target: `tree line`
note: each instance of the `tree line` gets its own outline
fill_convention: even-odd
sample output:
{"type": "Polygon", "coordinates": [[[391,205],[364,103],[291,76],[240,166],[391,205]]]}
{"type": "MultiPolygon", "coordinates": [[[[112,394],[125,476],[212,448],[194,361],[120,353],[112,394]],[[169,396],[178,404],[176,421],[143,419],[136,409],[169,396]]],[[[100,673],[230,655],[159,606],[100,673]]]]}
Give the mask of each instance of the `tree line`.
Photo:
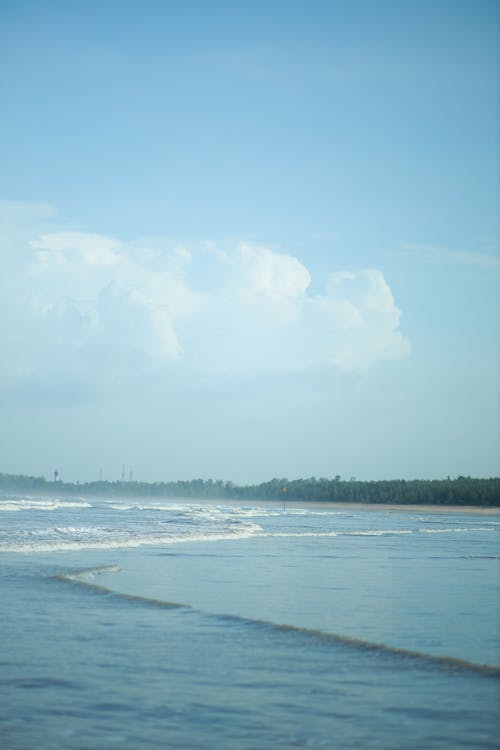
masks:
{"type": "Polygon", "coordinates": [[[73,483],[47,480],[43,477],[33,477],[21,475],[0,474],[0,490],[11,492],[55,493],[65,495],[156,497],[211,499],[260,500],[314,502],[411,504],[420,505],[448,505],[496,507],[500,506],[500,478],[474,478],[462,476],[440,480],[405,480],[401,479],[372,481],[342,480],[338,475],[334,478],[312,478],[290,480],[279,478],[253,485],[238,485],[230,481],[197,479],[160,482],[118,481],[97,481],[82,483],[73,483]]]}

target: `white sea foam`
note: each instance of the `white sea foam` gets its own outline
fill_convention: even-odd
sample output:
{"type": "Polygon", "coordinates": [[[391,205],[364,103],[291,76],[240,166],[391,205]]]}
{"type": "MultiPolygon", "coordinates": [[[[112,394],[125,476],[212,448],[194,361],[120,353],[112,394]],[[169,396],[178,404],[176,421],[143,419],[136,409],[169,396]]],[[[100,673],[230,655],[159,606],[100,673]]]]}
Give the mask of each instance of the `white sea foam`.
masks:
{"type": "Polygon", "coordinates": [[[429,533],[433,534],[454,533],[477,532],[493,532],[496,530],[493,528],[484,527],[484,526],[482,527],[455,527],[449,528],[431,529],[421,528],[417,530],[421,533],[429,533]]]}
{"type": "Polygon", "coordinates": [[[189,506],[179,507],[168,504],[159,504],[155,503],[147,504],[125,503],[118,503],[114,502],[107,505],[107,508],[118,511],[159,511],[174,512],[182,510],[186,511],[189,506]]]}
{"type": "MultiPolygon", "coordinates": [[[[370,528],[368,516],[347,511],[335,511],[303,507],[283,508],[279,503],[271,506],[219,502],[215,503],[138,499],[101,499],[90,502],[80,497],[56,498],[6,495],[0,502],[0,510],[28,511],[24,514],[5,515],[0,533],[0,552],[43,552],[94,549],[113,549],[176,544],[190,542],[244,539],[252,537],[311,538],[333,538],[339,536],[364,537],[382,537],[418,534],[448,534],[499,530],[494,521],[473,519],[471,526],[455,526],[451,518],[436,523],[422,515],[413,519],[406,515],[404,522],[405,528],[391,528],[393,519],[382,513],[379,519],[380,528],[370,528]],[[42,511],[58,511],[51,525],[40,522],[42,511]]],[[[470,522],[461,517],[461,524],[470,522]]]]}
{"type": "Polygon", "coordinates": [[[393,535],[411,535],[415,533],[442,533],[488,531],[495,531],[495,529],[481,528],[451,528],[447,529],[420,529],[416,530],[406,529],[374,529],[364,530],[362,529],[349,531],[345,530],[341,530],[326,532],[317,531],[313,532],[282,532],[266,533],[259,535],[266,537],[323,537],[346,536],[379,537],[393,535]]]}
{"type": "Polygon", "coordinates": [[[82,570],[75,572],[67,573],[62,576],[64,579],[79,582],[91,581],[95,579],[96,576],[107,573],[119,572],[121,568],[117,565],[110,565],[108,566],[104,566],[82,570]]]}
{"type": "Polygon", "coordinates": [[[119,511],[156,511],[173,512],[193,517],[212,517],[227,518],[280,517],[285,512],[287,516],[337,516],[352,517],[352,513],[341,511],[320,511],[303,508],[292,508],[286,507],[285,511],[280,507],[249,506],[215,505],[211,504],[201,505],[156,502],[144,503],[137,503],[112,501],[107,504],[108,509],[119,511]]]}
{"type": "Polygon", "coordinates": [[[339,533],[335,531],[331,531],[327,532],[271,532],[259,534],[259,536],[263,537],[282,538],[292,538],[315,537],[322,538],[339,536],[339,533]]]}
{"type": "Polygon", "coordinates": [[[81,500],[40,500],[23,498],[18,500],[10,500],[6,502],[0,502],[0,511],[9,511],[14,512],[18,511],[33,510],[49,511],[56,510],[60,508],[88,508],[92,507],[91,503],[81,500]]]}
{"type": "Polygon", "coordinates": [[[224,532],[220,532],[174,535],[158,534],[138,535],[125,537],[95,538],[83,538],[36,541],[21,540],[13,543],[0,544],[0,552],[17,552],[22,553],[66,551],[76,551],[90,549],[116,549],[135,548],[145,546],[161,546],[192,542],[209,542],[249,538],[256,535],[260,531],[260,527],[255,526],[238,529],[228,529],[224,532]]]}
{"type": "Polygon", "coordinates": [[[359,530],[349,531],[343,532],[343,535],[354,536],[375,536],[398,535],[408,535],[413,534],[412,530],[404,529],[406,530],[392,529],[372,529],[368,530],[359,530]]]}

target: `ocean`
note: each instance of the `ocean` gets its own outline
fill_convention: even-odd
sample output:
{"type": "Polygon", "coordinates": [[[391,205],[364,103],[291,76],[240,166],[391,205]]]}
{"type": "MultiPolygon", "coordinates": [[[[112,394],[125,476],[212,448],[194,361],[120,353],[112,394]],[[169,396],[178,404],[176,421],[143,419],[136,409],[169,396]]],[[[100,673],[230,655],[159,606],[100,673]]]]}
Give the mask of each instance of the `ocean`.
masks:
{"type": "Polygon", "coordinates": [[[0,746],[5,750],[205,749],[258,750],[285,748],[475,749],[500,747],[500,518],[498,514],[363,507],[249,502],[8,496],[0,494],[0,746]]]}

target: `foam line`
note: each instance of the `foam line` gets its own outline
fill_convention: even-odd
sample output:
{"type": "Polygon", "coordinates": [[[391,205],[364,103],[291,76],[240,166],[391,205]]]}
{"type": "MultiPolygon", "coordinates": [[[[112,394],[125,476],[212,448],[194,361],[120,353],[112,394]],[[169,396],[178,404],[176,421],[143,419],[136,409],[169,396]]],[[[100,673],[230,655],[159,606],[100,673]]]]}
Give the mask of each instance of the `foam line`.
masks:
{"type": "Polygon", "coordinates": [[[5,502],[4,501],[0,502],[0,511],[9,511],[13,512],[31,510],[50,511],[57,510],[60,508],[71,508],[75,507],[82,508],[88,508],[92,507],[90,503],[85,501],[72,501],[68,500],[64,501],[60,500],[12,500],[5,502]]]}
{"type": "MultiPolygon", "coordinates": [[[[286,633],[295,633],[356,648],[363,651],[383,653],[402,658],[410,659],[427,665],[455,671],[468,671],[500,679],[500,666],[491,665],[474,662],[456,657],[435,655],[424,652],[396,647],[383,643],[373,642],[323,630],[304,627],[236,615],[203,612],[208,615],[239,623],[260,626],[286,633]]],[[[194,609],[191,605],[142,596],[124,593],[93,583],[93,578],[100,574],[120,571],[119,565],[87,569],[71,573],[56,575],[55,579],[65,581],[104,594],[125,600],[168,609],[194,609]]]]}
{"type": "Polygon", "coordinates": [[[9,543],[0,545],[0,552],[33,553],[58,552],[76,551],[94,549],[106,550],[134,548],[145,546],[161,546],[184,543],[222,541],[244,539],[258,535],[259,527],[254,525],[234,530],[230,529],[223,533],[216,532],[208,533],[188,534],[180,536],[172,536],[165,534],[154,534],[146,536],[132,536],[128,538],[102,539],[67,540],[32,542],[9,543]]]}

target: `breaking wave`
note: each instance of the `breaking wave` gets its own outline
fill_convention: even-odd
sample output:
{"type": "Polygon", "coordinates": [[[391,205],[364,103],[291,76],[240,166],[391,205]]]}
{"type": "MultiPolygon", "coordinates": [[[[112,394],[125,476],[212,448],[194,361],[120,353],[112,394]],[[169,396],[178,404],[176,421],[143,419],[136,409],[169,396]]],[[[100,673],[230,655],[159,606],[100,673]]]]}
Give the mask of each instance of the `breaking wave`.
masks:
{"type": "Polygon", "coordinates": [[[77,530],[69,529],[57,529],[53,530],[62,538],[37,540],[31,532],[30,538],[10,543],[0,543],[0,551],[7,552],[28,553],[57,552],[87,550],[105,550],[135,548],[146,546],[160,546],[191,542],[210,542],[248,538],[254,536],[261,527],[253,527],[229,529],[222,532],[182,534],[176,535],[164,534],[131,535],[126,537],[114,536],[104,536],[100,539],[95,536],[96,529],[90,530],[95,533],[92,537],[87,537],[77,530]],[[75,535],[70,539],[64,538],[65,535],[75,535]]]}
{"type": "Polygon", "coordinates": [[[297,508],[286,509],[275,505],[246,505],[191,503],[118,499],[85,500],[81,498],[16,497],[10,495],[0,498],[0,510],[17,512],[3,514],[0,532],[0,552],[57,552],[98,549],[113,549],[171,545],[186,542],[197,542],[245,539],[250,538],[319,538],[352,537],[369,538],[416,535],[446,535],[500,531],[498,523],[489,519],[483,522],[478,518],[470,522],[462,518],[456,526],[448,519],[427,519],[420,514],[413,518],[407,514],[398,522],[387,514],[374,523],[374,517],[350,512],[297,508]],[[56,522],[50,525],[45,520],[50,517],[56,522]],[[50,511],[54,514],[48,517],[46,511],[50,511]]]}
{"type": "Polygon", "coordinates": [[[27,498],[19,499],[10,498],[6,501],[0,501],[0,511],[9,512],[14,512],[31,510],[48,511],[53,511],[62,508],[89,508],[93,506],[90,502],[83,500],[59,500],[27,498]]]}

